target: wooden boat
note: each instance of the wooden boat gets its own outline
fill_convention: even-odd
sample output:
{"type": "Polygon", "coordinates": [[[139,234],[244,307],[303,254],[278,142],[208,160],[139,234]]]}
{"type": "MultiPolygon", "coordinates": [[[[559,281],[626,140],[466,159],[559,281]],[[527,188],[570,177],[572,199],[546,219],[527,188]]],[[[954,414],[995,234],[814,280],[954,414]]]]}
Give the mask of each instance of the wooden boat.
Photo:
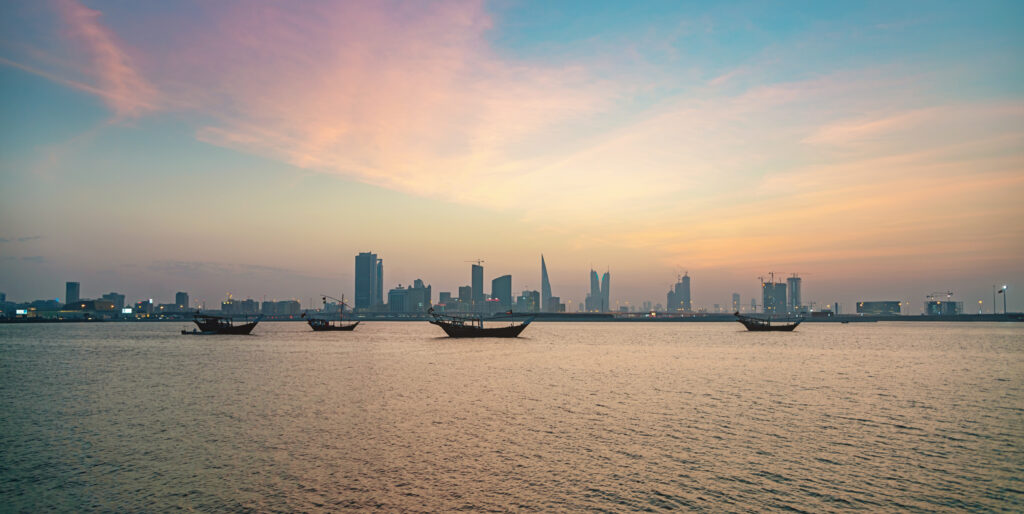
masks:
{"type": "Polygon", "coordinates": [[[735,312],[734,314],[739,322],[745,326],[748,331],[793,331],[802,321],[802,319],[788,320],[776,320],[745,316],[735,312]]]}
{"type": "Polygon", "coordinates": [[[186,330],[182,330],[182,335],[248,335],[262,318],[262,314],[253,321],[237,325],[236,326],[231,318],[218,316],[204,315],[196,313],[193,320],[199,328],[190,332],[186,330]]]}
{"type": "MultiPolygon", "coordinates": [[[[328,298],[339,302],[340,306],[339,315],[339,322],[335,324],[325,319],[319,318],[308,318],[307,322],[314,331],[352,331],[361,322],[357,321],[346,325],[342,322],[345,303],[343,299],[339,300],[330,296],[323,295],[323,303],[326,308],[328,298]]],[[[300,316],[303,318],[307,317],[305,312],[300,316]]]]}
{"type": "Polygon", "coordinates": [[[430,323],[441,327],[450,338],[467,338],[482,337],[511,338],[516,337],[532,322],[533,317],[528,318],[518,325],[513,322],[508,326],[498,327],[490,327],[484,328],[482,317],[463,317],[438,314],[432,308],[427,311],[433,318],[430,323]]]}
{"type": "Polygon", "coordinates": [[[352,331],[360,322],[351,323],[346,325],[341,323],[335,324],[325,319],[315,318],[310,318],[306,321],[314,331],[352,331]]]}

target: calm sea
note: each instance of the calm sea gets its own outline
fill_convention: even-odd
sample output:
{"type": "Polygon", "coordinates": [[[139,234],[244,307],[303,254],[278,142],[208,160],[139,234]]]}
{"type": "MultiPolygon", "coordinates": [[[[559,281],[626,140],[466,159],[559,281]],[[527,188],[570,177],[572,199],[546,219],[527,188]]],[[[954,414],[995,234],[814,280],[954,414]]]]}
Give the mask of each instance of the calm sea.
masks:
{"type": "Polygon", "coordinates": [[[737,323],[535,323],[515,340],[450,340],[428,323],[364,323],[351,333],[313,333],[301,323],[260,323],[253,336],[181,337],[183,323],[30,325],[0,325],[0,510],[231,511],[314,511],[353,508],[392,510],[717,510],[1019,511],[1024,509],[1024,324],[804,324],[793,333],[749,334],[737,323]]]}

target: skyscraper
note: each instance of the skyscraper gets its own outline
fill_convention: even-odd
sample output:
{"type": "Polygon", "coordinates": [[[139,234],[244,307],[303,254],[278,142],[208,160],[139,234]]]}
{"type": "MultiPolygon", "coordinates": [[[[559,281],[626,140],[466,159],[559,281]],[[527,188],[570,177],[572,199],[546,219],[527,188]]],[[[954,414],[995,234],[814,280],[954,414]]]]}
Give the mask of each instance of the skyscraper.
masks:
{"type": "Polygon", "coordinates": [[[75,303],[80,300],[80,282],[66,282],[65,304],[75,303]]]}
{"type": "Polygon", "coordinates": [[[354,279],[355,297],[354,307],[357,309],[368,310],[383,303],[382,278],[382,260],[378,259],[376,254],[368,252],[361,252],[355,258],[355,275],[354,279]]]}
{"type": "Polygon", "coordinates": [[[603,275],[601,281],[601,297],[602,305],[601,312],[610,312],[610,272],[606,271],[603,275]]]}
{"type": "Polygon", "coordinates": [[[180,312],[188,309],[189,305],[189,295],[185,292],[177,292],[175,296],[175,303],[180,312]]]}
{"type": "Polygon", "coordinates": [[[374,305],[383,305],[384,302],[383,297],[384,286],[383,285],[383,266],[382,259],[377,259],[376,270],[376,285],[375,289],[376,295],[374,305]]]}
{"type": "Polygon", "coordinates": [[[486,299],[486,295],[483,288],[483,267],[478,264],[473,264],[471,268],[471,283],[474,307],[474,310],[478,310],[483,309],[486,299]]]}
{"type": "Polygon", "coordinates": [[[552,291],[551,290],[549,279],[544,258],[542,253],[541,260],[541,292],[542,312],[553,312],[551,304],[552,291]]]}
{"type": "Polygon", "coordinates": [[[787,308],[788,312],[794,313],[800,310],[802,306],[801,289],[802,279],[795,274],[787,279],[788,293],[789,294],[787,308]]]}
{"type": "Polygon", "coordinates": [[[762,304],[763,312],[769,314],[781,314],[785,313],[787,308],[786,291],[786,283],[762,282],[762,304]]]}
{"type": "Polygon", "coordinates": [[[740,311],[741,302],[739,293],[732,293],[732,309],[735,313],[740,311]]]}
{"type": "Polygon", "coordinates": [[[492,298],[497,299],[501,309],[507,309],[511,308],[513,304],[512,289],[512,279],[511,275],[503,275],[503,276],[493,279],[491,293],[492,298]]]}
{"type": "Polygon", "coordinates": [[[692,306],[690,288],[690,277],[685,273],[684,276],[679,278],[677,282],[672,289],[668,292],[667,297],[668,311],[692,311],[692,306]]]}
{"type": "Polygon", "coordinates": [[[602,311],[602,296],[600,283],[598,275],[592,268],[590,274],[590,292],[586,295],[585,302],[585,310],[589,312],[597,312],[602,311]]]}
{"type": "Polygon", "coordinates": [[[680,293],[680,298],[683,310],[688,312],[692,311],[691,289],[690,278],[684,271],[684,275],[681,280],[681,290],[679,285],[676,290],[680,293]]]}

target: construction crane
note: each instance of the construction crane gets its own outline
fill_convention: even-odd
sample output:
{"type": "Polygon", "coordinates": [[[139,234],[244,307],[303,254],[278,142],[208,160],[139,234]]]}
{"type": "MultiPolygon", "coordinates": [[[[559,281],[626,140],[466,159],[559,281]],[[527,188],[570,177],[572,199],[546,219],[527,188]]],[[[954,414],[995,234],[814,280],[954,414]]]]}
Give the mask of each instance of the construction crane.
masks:
{"type": "Polygon", "coordinates": [[[485,262],[485,260],[478,258],[475,260],[463,261],[469,263],[474,263],[480,266],[485,262]]]}

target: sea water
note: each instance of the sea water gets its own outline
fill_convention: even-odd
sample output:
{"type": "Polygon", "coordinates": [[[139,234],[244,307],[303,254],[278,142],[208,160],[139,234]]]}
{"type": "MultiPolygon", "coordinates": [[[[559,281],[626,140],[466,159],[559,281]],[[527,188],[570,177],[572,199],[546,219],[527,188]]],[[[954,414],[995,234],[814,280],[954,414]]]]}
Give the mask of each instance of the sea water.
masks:
{"type": "Polygon", "coordinates": [[[84,510],[317,511],[349,508],[422,511],[465,510],[799,510],[1019,511],[1024,508],[1024,324],[968,323],[805,323],[792,333],[748,333],[737,323],[534,323],[517,339],[449,339],[429,323],[365,322],[352,332],[312,332],[305,323],[261,323],[251,336],[181,336],[182,323],[128,323],[0,325],[0,500],[3,511],[84,510]]]}

